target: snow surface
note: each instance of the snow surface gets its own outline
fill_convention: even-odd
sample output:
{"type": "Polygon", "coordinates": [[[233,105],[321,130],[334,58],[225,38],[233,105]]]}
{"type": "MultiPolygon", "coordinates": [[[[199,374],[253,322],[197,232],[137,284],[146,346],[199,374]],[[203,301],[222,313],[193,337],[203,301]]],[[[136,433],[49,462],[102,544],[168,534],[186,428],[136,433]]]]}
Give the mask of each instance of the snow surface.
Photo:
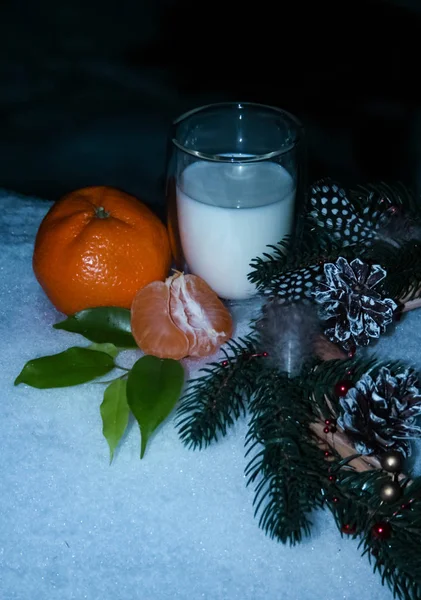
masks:
{"type": "MultiPolygon", "coordinates": [[[[392,596],[359,553],[356,542],[339,536],[329,513],[317,513],[312,537],[295,548],[284,547],[265,536],[253,516],[253,490],[245,488],[244,422],[240,422],[228,437],[204,451],[190,452],[180,442],[171,419],[154,435],[144,459],[139,461],[139,433],[133,422],[111,467],[99,412],[102,387],[94,383],[75,388],[39,391],[23,385],[14,388],[13,381],[26,361],[37,356],[59,352],[71,345],[87,345],[86,341],[78,335],[54,330],[51,325],[62,318],[51,306],[33,276],[31,258],[35,231],[50,204],[4,192],[0,194],[0,322],[2,341],[0,360],[0,386],[3,391],[0,404],[1,441],[0,446],[0,597],[5,600],[136,600],[238,600],[386,600],[392,596]]],[[[385,337],[378,346],[379,352],[402,357],[420,366],[421,311],[409,315],[399,324],[392,342],[385,337]]],[[[251,308],[236,308],[237,333],[245,332],[251,308]]],[[[123,357],[128,365],[138,356],[134,352],[123,357]]]]}

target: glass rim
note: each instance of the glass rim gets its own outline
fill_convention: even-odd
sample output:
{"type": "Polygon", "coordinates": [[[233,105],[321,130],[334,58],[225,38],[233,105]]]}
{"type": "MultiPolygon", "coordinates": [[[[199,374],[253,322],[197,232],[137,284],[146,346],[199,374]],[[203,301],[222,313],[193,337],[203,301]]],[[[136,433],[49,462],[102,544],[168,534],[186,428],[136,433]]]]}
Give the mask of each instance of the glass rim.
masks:
{"type": "Polygon", "coordinates": [[[273,112],[279,116],[287,117],[295,126],[298,133],[296,139],[289,145],[281,149],[258,155],[240,157],[238,156],[234,157],[209,154],[188,148],[181,144],[173,135],[172,142],[180,151],[202,160],[226,163],[250,163],[269,160],[286,154],[299,145],[303,134],[304,128],[302,124],[296,116],[289,112],[283,109],[269,105],[251,102],[245,102],[227,101],[225,102],[213,103],[197,107],[186,112],[174,119],[172,124],[174,128],[190,117],[210,109],[215,109],[227,107],[236,107],[240,108],[245,107],[258,108],[273,112]]]}

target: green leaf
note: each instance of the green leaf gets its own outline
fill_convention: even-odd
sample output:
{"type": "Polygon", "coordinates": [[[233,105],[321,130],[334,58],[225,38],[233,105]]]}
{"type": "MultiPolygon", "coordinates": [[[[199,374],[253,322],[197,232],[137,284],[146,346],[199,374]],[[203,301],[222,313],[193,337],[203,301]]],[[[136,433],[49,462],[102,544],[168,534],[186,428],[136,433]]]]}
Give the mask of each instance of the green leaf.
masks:
{"type": "Polygon", "coordinates": [[[91,350],[103,352],[107,354],[113,358],[116,358],[119,353],[119,350],[114,344],[110,343],[94,343],[87,347],[91,350]]]}
{"type": "Polygon", "coordinates": [[[126,429],[128,422],[130,410],[127,402],[126,389],[127,383],[125,379],[118,378],[109,384],[104,393],[103,401],[100,407],[100,411],[103,424],[103,434],[108,443],[110,451],[110,463],[112,462],[115,450],[123,435],[126,429]]]}
{"type": "Polygon", "coordinates": [[[73,386],[88,382],[109,372],[115,367],[113,358],[107,353],[80,347],[71,347],[65,351],[54,355],[46,356],[28,361],[25,365],[15,381],[15,385],[22,383],[41,389],[73,386]]]}
{"type": "Polygon", "coordinates": [[[98,343],[110,342],[117,346],[126,348],[137,347],[136,343],[131,333],[130,314],[130,310],[117,307],[98,307],[84,310],[73,315],[61,322],[52,326],[56,329],[60,329],[66,331],[80,334],[91,341],[98,343]]]}
{"type": "Polygon", "coordinates": [[[141,433],[141,458],[143,458],[148,440],[152,433],[167,417],[171,412],[180,396],[184,381],[184,370],[179,362],[171,359],[161,359],[151,356],[144,356],[135,363],[128,376],[127,385],[127,401],[139,425],[141,433]]]}

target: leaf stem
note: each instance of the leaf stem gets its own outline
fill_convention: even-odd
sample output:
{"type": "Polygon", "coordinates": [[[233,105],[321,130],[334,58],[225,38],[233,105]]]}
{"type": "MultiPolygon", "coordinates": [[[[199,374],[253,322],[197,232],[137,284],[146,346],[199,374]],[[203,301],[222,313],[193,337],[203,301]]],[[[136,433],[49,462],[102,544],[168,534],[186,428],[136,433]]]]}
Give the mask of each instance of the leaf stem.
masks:
{"type": "Polygon", "coordinates": [[[95,381],[92,383],[97,384],[110,384],[116,381],[124,379],[126,376],[126,374],[121,375],[121,376],[111,380],[101,381],[95,381]]]}
{"type": "Polygon", "coordinates": [[[115,364],[115,368],[122,370],[128,372],[126,373],[130,372],[131,369],[129,369],[117,364],[115,364]]]}

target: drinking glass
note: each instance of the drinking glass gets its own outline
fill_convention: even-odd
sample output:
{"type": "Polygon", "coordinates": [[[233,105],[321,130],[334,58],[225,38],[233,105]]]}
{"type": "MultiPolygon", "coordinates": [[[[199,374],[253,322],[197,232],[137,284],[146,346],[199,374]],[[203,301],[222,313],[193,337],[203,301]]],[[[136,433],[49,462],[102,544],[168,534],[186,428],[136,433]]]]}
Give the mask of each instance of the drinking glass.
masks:
{"type": "Polygon", "coordinates": [[[224,300],[244,300],[257,294],[256,286],[248,280],[251,260],[271,251],[266,246],[278,244],[285,236],[298,237],[300,230],[300,219],[305,187],[305,166],[303,128],[298,120],[286,111],[273,107],[251,103],[236,102],[209,105],[192,110],[174,121],[170,138],[167,177],[167,202],[169,231],[176,267],[180,270],[198,275],[224,300]]]}

